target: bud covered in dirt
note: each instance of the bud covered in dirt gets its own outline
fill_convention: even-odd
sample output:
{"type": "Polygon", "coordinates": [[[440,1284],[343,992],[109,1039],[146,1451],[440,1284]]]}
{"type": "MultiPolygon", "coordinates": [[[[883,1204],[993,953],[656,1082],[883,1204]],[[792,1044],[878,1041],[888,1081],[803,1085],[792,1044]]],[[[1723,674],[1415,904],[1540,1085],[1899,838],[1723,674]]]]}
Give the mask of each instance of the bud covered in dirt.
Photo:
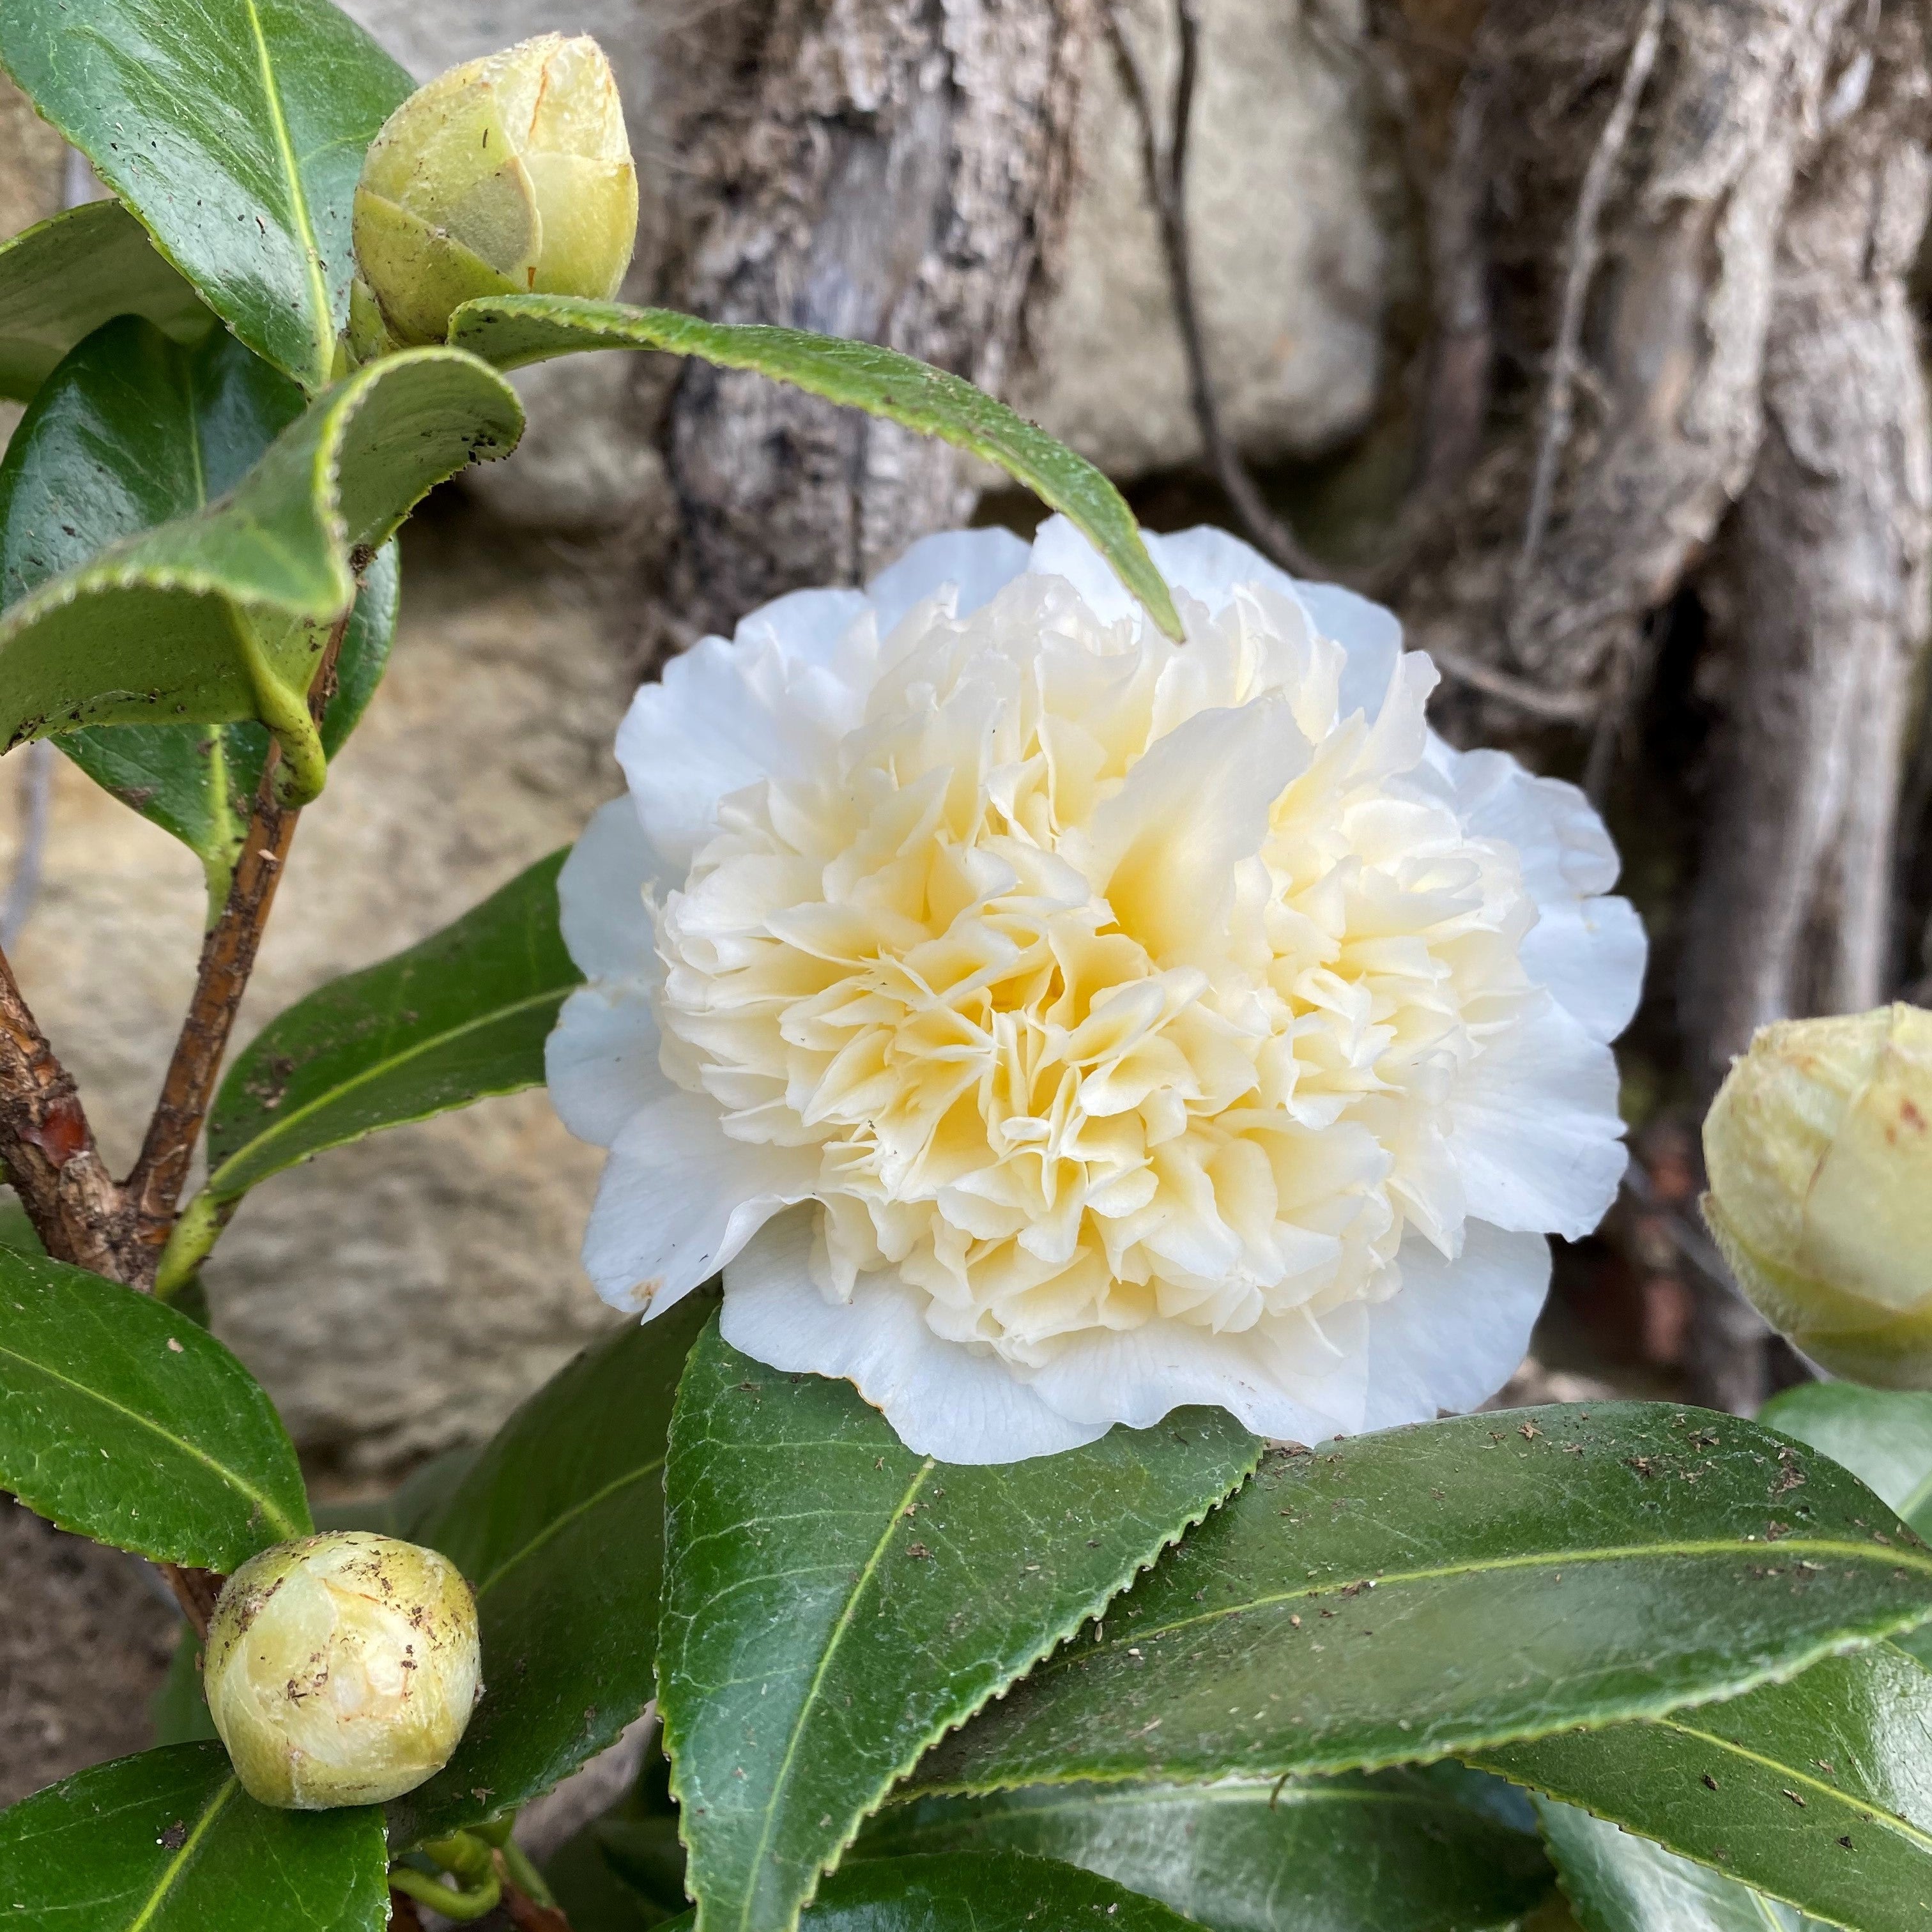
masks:
{"type": "Polygon", "coordinates": [[[608,299],[614,295],[631,260],[638,218],[638,184],[614,74],[595,40],[546,34],[447,71],[410,96],[388,119],[369,148],[353,202],[353,240],[360,285],[352,302],[352,345],[362,360],[381,344],[377,317],[393,345],[412,346],[443,341],[453,310],[479,296],[539,292],[608,299]]]}
{"type": "Polygon", "coordinates": [[[247,1562],[226,1581],[208,1628],[203,1679],[210,1713],[244,1787],[260,1802],[281,1808],[310,1810],[382,1802],[416,1787],[445,1765],[460,1738],[481,1690],[475,1600],[461,1574],[437,1552],[368,1532],[338,1531],[282,1544],[247,1562]]]}
{"type": "Polygon", "coordinates": [[[1932,1012],[1901,1004],[1854,1016],[1778,1023],[1762,1029],[1733,1066],[1704,1124],[1704,1146],[1711,1188],[1703,1202],[1705,1216],[1744,1292],[1759,1310],[1802,1352],[1832,1372],[1881,1387],[1932,1389],[1932,1012]]]}

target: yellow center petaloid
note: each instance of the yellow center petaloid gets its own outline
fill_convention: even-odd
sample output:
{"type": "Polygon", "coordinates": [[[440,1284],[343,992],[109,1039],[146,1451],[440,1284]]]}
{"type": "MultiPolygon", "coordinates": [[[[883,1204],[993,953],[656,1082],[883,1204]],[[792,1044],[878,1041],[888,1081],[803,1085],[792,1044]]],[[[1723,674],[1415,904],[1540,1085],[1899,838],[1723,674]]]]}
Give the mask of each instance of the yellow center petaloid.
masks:
{"type": "Polygon", "coordinates": [[[1536,915],[1510,848],[1468,836],[1433,764],[1422,708],[1433,672],[1408,658],[1372,718],[1342,702],[1346,658],[1292,601],[1261,586],[1243,590],[1185,649],[1102,626],[1063,582],[1029,577],[964,620],[938,610],[871,688],[863,716],[819,767],[779,772],[724,800],[716,835],[658,911],[664,1072],[718,1102],[728,1136],[816,1151],[819,1287],[843,1299],[860,1274],[889,1267],[928,1294],[934,1330],[1036,1366],[1078,1334],[1172,1318],[1224,1331],[1274,1328],[1300,1357],[1335,1309],[1393,1294],[1406,1229],[1454,1251],[1464,1203],[1443,1133],[1454,1077],[1534,997],[1516,954],[1536,915]]]}

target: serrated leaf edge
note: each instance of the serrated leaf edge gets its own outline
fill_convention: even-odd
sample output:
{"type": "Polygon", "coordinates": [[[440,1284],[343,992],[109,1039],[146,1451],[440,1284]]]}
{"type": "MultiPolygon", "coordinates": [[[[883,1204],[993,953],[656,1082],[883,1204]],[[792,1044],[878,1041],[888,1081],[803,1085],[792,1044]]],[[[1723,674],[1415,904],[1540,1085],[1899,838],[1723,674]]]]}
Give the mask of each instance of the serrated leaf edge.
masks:
{"type": "MultiPolygon", "coordinates": [[[[309,407],[325,409],[328,416],[310,463],[315,503],[336,594],[326,603],[300,603],[238,589],[209,572],[160,564],[129,566],[122,559],[176,527],[205,521],[224,510],[256,472],[253,469],[231,490],[202,508],[121,539],[86,564],[55,578],[14,604],[0,620],[0,650],[51,611],[115,590],[154,590],[221,598],[247,610],[266,610],[299,620],[320,623],[333,621],[352,605],[358,586],[350,562],[348,532],[340,504],[340,454],[349,428],[374,393],[392,375],[426,363],[466,364],[486,373],[510,400],[520,422],[521,410],[513,389],[488,363],[466,351],[434,345],[396,353],[366,365],[314,400],[309,407]]],[[[472,460],[507,454],[514,442],[498,448],[492,440],[472,445],[472,460]]],[[[434,486],[432,482],[400,508],[398,524],[434,486]]],[[[281,434],[286,436],[301,428],[306,418],[299,416],[281,434]]]]}
{"type": "MultiPolygon", "coordinates": [[[[854,1817],[842,1838],[812,1874],[810,1883],[792,1912],[784,1932],[795,1932],[802,1915],[814,1902],[822,1880],[836,1870],[867,1820],[889,1799],[890,1793],[936,1742],[961,1728],[988,1703],[1000,1701],[1041,1661],[1076,1634],[1082,1624],[1091,1620],[1206,1519],[1240,1492],[1257,1469],[1265,1445],[1259,1438],[1251,1438],[1252,1452],[1232,1483],[1198,1509],[1186,1514],[1145,1558],[1133,1558],[1110,1587],[1052,1632],[1006,1681],[958,1715],[933,1730],[890,1770],[878,1801],[854,1817]]],[[[685,1804],[678,1791],[678,1762],[672,1726],[662,1699],[662,1648],[661,1645],[656,1668],[663,1748],[670,1763],[670,1792],[679,1801],[678,1832],[680,1844],[690,1850],[684,1831],[685,1804]]],[[[915,1487],[938,1463],[926,1456],[915,1487]]]]}

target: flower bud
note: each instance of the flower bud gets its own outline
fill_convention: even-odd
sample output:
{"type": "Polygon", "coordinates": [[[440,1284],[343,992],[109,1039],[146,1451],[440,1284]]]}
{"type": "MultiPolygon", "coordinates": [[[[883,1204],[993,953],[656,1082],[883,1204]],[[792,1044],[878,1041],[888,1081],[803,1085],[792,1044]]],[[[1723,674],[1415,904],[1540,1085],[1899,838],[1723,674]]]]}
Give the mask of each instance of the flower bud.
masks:
{"type": "Polygon", "coordinates": [[[393,343],[407,346],[443,341],[453,309],[476,296],[536,292],[608,299],[615,293],[631,260],[639,212],[637,182],[614,74],[595,40],[547,34],[448,70],[410,96],[386,122],[368,150],[353,203],[353,242],[362,290],[356,302],[365,356],[373,316],[378,313],[393,343]]]}
{"type": "Polygon", "coordinates": [[[1748,1298],[1798,1349],[1832,1372],[1883,1388],[1932,1388],[1932,1012],[1900,1004],[1860,1015],[1773,1024],[1761,1030],[1731,1070],[1705,1123],[1703,1140],[1711,1189],[1702,1202],[1706,1218],[1748,1298]]]}
{"type": "Polygon", "coordinates": [[[283,1808],[310,1810],[382,1802],[413,1789],[444,1766],[460,1738],[481,1690],[475,1600],[461,1574],[437,1552],[368,1532],[338,1531],[285,1544],[249,1560],[226,1581],[208,1628],[203,1679],[210,1713],[244,1787],[262,1803],[283,1808]]]}

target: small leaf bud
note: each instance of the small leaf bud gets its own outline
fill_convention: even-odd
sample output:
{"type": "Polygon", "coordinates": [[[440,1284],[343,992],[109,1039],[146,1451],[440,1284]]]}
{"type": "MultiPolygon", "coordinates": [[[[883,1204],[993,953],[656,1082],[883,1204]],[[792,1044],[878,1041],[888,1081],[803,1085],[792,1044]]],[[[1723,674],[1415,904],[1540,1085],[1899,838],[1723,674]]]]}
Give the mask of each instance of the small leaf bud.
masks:
{"type": "Polygon", "coordinates": [[[1732,1066],[1705,1122],[1703,1142],[1711,1189],[1702,1202],[1706,1220],[1747,1297],[1798,1349],[1830,1372],[1882,1388],[1932,1389],[1932,1012],[1900,1004],[1861,1015],[1777,1023],[1763,1028],[1732,1066]]]}
{"type": "Polygon", "coordinates": [[[286,1543],[248,1560],[226,1582],[208,1628],[203,1681],[210,1713],[243,1786],[260,1802],[280,1808],[313,1810],[382,1802],[413,1789],[444,1766],[461,1737],[481,1690],[475,1600],[461,1574],[437,1552],[369,1532],[338,1531],[286,1543]]]}
{"type": "Polygon", "coordinates": [[[409,97],[386,122],[368,150],[353,203],[353,240],[361,290],[351,294],[364,345],[377,340],[372,325],[377,314],[395,344],[407,346],[443,341],[452,311],[464,302],[483,296],[536,292],[607,299],[614,295],[632,258],[639,212],[637,181],[614,74],[595,40],[546,34],[447,71],[409,97]]]}

